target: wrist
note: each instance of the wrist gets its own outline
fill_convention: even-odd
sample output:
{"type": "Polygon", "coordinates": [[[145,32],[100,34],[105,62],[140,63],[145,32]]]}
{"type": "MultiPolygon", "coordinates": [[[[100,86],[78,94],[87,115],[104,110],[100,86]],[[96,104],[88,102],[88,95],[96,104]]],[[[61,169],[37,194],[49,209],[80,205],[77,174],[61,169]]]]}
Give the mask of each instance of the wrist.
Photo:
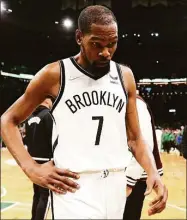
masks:
{"type": "Polygon", "coordinates": [[[156,168],[155,167],[151,167],[153,168],[148,169],[147,174],[148,176],[157,175],[158,175],[158,172],[156,168]]]}
{"type": "Polygon", "coordinates": [[[40,165],[33,160],[29,161],[27,161],[21,164],[21,167],[24,172],[28,177],[30,172],[31,173],[33,169],[33,167],[38,166],[36,165],[40,165]]]}

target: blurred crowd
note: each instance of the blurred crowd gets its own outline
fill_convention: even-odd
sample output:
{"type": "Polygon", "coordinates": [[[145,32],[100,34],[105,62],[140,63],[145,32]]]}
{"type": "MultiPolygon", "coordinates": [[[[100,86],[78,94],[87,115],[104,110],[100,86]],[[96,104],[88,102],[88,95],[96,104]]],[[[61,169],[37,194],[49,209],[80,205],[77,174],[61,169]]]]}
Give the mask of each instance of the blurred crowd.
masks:
{"type": "Polygon", "coordinates": [[[176,129],[168,127],[164,128],[157,127],[156,130],[157,138],[159,146],[160,151],[163,152],[171,153],[175,153],[181,156],[184,156],[185,153],[187,148],[187,139],[186,141],[187,126],[179,126],[181,127],[176,129]]]}

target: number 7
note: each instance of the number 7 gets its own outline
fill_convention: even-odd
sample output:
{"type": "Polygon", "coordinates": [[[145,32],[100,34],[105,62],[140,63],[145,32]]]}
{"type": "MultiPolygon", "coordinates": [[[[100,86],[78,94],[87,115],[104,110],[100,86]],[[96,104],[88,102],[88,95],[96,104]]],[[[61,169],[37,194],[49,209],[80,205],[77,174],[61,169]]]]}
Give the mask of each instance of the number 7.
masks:
{"type": "Polygon", "coordinates": [[[93,115],[92,120],[99,120],[98,128],[96,136],[95,145],[99,145],[100,141],[100,139],[103,123],[103,119],[104,121],[103,116],[94,116],[93,115]]]}

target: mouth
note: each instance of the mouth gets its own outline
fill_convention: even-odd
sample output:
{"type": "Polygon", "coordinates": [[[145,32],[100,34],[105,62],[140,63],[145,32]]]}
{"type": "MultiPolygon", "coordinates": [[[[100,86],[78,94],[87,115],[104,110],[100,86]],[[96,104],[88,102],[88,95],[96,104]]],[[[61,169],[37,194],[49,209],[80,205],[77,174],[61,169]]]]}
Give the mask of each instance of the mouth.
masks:
{"type": "Polygon", "coordinates": [[[105,62],[99,61],[101,62],[97,62],[96,65],[100,67],[104,67],[108,65],[109,64],[108,60],[107,62],[105,62]]]}

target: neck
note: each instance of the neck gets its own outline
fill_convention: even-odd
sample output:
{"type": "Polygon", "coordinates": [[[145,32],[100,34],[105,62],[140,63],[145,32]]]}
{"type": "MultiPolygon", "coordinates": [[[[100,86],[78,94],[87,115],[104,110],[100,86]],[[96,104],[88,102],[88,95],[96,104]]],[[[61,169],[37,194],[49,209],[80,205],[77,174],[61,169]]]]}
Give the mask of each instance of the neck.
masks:
{"type": "Polygon", "coordinates": [[[74,58],[76,61],[78,65],[79,65],[84,69],[89,72],[91,72],[91,70],[89,66],[90,66],[88,62],[86,61],[84,57],[81,53],[80,51],[80,53],[74,56],[74,58]]]}
{"type": "Polygon", "coordinates": [[[98,68],[90,64],[88,60],[84,57],[84,56],[80,51],[80,53],[74,56],[74,58],[78,65],[79,65],[85,70],[92,76],[98,76],[102,77],[104,75],[109,72],[110,68],[110,66],[105,68],[98,68]]]}

